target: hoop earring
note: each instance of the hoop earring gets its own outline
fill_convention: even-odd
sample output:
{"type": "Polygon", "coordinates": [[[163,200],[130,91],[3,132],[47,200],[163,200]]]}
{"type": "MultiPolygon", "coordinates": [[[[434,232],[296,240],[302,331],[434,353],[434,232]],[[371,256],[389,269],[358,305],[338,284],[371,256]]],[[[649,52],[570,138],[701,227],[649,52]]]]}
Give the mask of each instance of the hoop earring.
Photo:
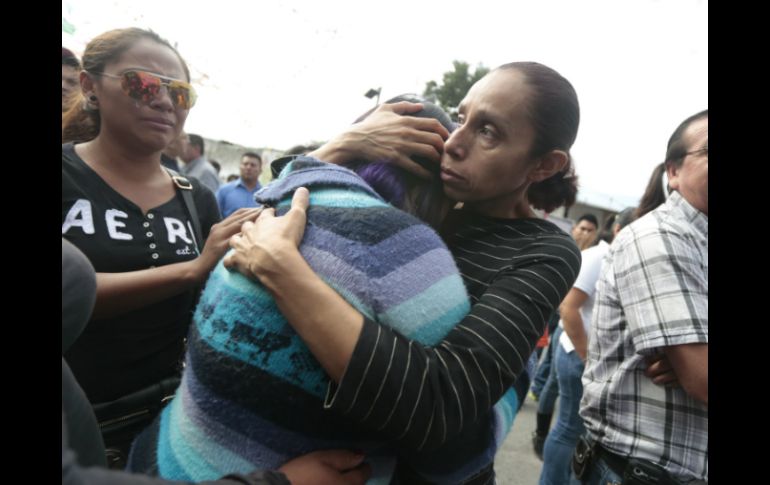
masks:
{"type": "Polygon", "coordinates": [[[98,111],[98,98],[93,94],[83,99],[83,110],[91,112],[98,111]]]}

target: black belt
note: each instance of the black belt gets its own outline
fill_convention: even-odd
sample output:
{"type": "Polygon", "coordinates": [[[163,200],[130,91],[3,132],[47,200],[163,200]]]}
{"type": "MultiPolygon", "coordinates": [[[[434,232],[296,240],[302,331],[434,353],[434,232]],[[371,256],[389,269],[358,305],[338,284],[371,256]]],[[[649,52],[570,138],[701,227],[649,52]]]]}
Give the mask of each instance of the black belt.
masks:
{"type": "Polygon", "coordinates": [[[628,464],[628,458],[611,452],[597,442],[594,445],[594,453],[596,457],[601,459],[606,462],[610,469],[616,474],[622,478],[628,464]]]}
{"type": "MultiPolygon", "coordinates": [[[[629,474],[641,474],[639,476],[647,476],[650,481],[634,481],[634,483],[655,483],[659,485],[680,485],[683,483],[674,478],[657,465],[651,464],[644,460],[634,460],[633,464],[629,465],[629,458],[614,453],[608,450],[597,442],[594,445],[594,456],[604,461],[612,471],[625,480],[629,474]],[[654,470],[649,469],[649,467],[656,467],[659,473],[654,470]]],[[[688,485],[707,484],[707,482],[697,480],[686,482],[688,485]]]]}

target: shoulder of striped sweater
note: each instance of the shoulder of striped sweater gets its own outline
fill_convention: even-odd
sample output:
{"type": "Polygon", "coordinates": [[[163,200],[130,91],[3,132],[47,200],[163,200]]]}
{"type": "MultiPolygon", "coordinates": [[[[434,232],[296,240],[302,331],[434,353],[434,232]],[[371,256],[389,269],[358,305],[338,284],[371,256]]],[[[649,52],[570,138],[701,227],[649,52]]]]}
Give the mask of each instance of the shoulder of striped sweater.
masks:
{"type": "Polygon", "coordinates": [[[515,220],[506,221],[499,223],[498,228],[509,231],[513,235],[517,236],[517,238],[528,238],[533,242],[542,238],[561,238],[566,237],[571,239],[571,237],[554,224],[548,221],[540,219],[513,219],[515,220]]]}
{"type": "Polygon", "coordinates": [[[547,221],[541,221],[545,223],[539,226],[539,230],[534,230],[529,234],[530,238],[530,244],[537,245],[545,244],[554,248],[558,247],[571,252],[579,254],[580,252],[573,238],[555,225],[547,221]]]}
{"type": "Polygon", "coordinates": [[[311,157],[301,156],[300,157],[293,159],[284,166],[276,180],[279,180],[285,178],[289,175],[298,171],[315,168],[331,166],[333,165],[311,157]]]}
{"type": "Polygon", "coordinates": [[[526,221],[532,229],[541,233],[552,234],[560,234],[567,235],[564,231],[551,221],[545,219],[541,219],[529,219],[526,221]]]}

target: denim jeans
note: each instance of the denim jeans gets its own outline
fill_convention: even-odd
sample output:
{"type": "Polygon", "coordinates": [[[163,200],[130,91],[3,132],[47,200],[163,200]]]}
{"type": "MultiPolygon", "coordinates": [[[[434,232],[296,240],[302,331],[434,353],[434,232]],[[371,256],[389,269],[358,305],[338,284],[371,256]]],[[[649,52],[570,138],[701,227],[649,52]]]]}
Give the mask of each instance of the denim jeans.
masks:
{"type": "Polygon", "coordinates": [[[537,368],[536,373],[533,374],[533,380],[531,390],[539,398],[549,376],[553,359],[555,346],[554,342],[558,343],[558,335],[554,335],[556,331],[562,328],[558,326],[559,316],[559,312],[555,310],[548,322],[549,334],[550,334],[549,343],[544,349],[545,354],[542,358],[537,368]],[[550,325],[555,318],[556,325],[550,325]]]}
{"type": "MultiPolygon", "coordinates": [[[[553,348],[549,350],[552,356],[548,371],[547,378],[543,386],[539,395],[537,413],[542,414],[553,414],[556,400],[559,395],[559,389],[557,379],[557,370],[554,361],[556,356],[556,352],[561,346],[558,339],[563,331],[561,327],[557,327],[552,336],[552,340],[549,344],[549,349],[553,344],[553,348]]],[[[540,373],[540,369],[538,369],[538,374],[540,373]]]]}
{"type": "MultiPolygon", "coordinates": [[[[618,485],[622,483],[622,477],[610,469],[609,465],[602,458],[595,458],[594,461],[583,480],[582,485],[618,485]]],[[[575,477],[574,473],[570,473],[571,483],[579,483],[575,477]]]]}
{"type": "Polygon", "coordinates": [[[584,364],[574,350],[568,354],[560,344],[556,350],[555,361],[559,390],[560,402],[557,420],[545,442],[543,455],[544,461],[540,479],[540,485],[559,485],[569,483],[571,463],[573,454],[579,437],[585,433],[585,429],[582,419],[578,413],[583,391],[581,378],[584,370],[584,364]]]}
{"type": "Polygon", "coordinates": [[[535,374],[535,370],[537,362],[536,354],[533,352],[527,362],[524,369],[512,386],[517,394],[518,402],[518,407],[516,411],[520,410],[527,396],[527,392],[530,387],[530,377],[535,374]]]}
{"type": "Polygon", "coordinates": [[[552,355],[551,349],[552,336],[549,345],[544,348],[543,352],[544,354],[538,364],[531,387],[531,391],[539,398],[540,395],[544,387],[551,369],[552,355]]]}

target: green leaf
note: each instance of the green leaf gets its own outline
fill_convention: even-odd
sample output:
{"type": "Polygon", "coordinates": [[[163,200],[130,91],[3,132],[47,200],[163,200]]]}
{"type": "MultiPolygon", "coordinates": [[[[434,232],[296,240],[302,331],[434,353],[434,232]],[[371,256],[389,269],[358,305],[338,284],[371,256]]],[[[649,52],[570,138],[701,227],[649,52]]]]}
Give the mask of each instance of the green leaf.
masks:
{"type": "Polygon", "coordinates": [[[432,80],[427,83],[424,90],[423,95],[437,100],[437,104],[446,111],[452,113],[460,103],[467,93],[471,86],[489,72],[489,68],[480,65],[476,67],[475,71],[471,74],[469,63],[462,61],[456,60],[452,62],[454,70],[443,73],[441,84],[432,80]]]}
{"type": "Polygon", "coordinates": [[[69,34],[74,34],[76,28],[69,22],[63,17],[62,18],[62,32],[65,32],[69,34]]]}

